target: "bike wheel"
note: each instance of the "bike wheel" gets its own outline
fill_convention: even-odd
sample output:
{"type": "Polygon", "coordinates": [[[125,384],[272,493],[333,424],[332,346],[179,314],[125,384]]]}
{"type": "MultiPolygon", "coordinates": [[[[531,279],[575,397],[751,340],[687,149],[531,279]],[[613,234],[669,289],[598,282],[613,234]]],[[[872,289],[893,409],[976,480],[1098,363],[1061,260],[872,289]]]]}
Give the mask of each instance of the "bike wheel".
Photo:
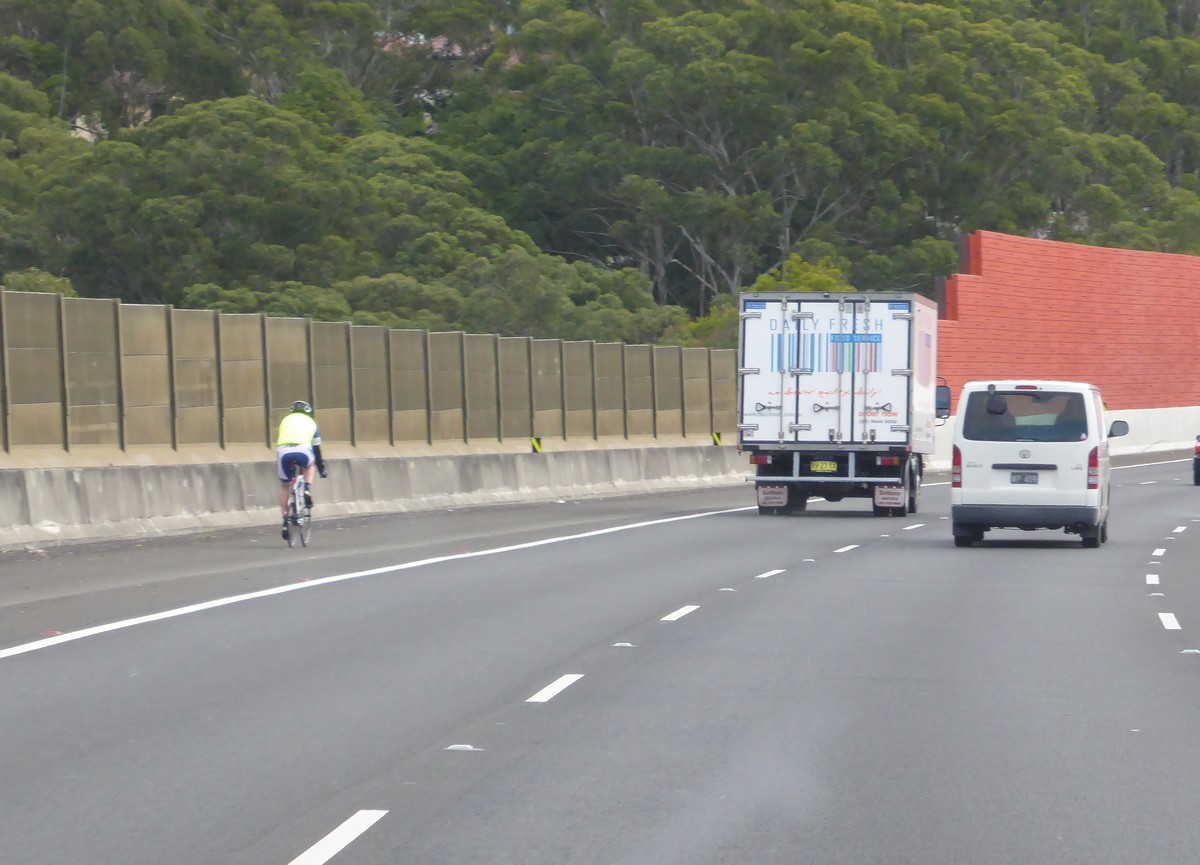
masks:
{"type": "Polygon", "coordinates": [[[299,516],[303,507],[302,493],[298,491],[300,487],[294,480],[289,490],[288,507],[288,515],[287,519],[289,532],[287,540],[289,548],[294,547],[300,530],[300,521],[299,516]]]}
{"type": "Polygon", "coordinates": [[[298,529],[302,546],[307,546],[311,533],[311,512],[306,508],[301,507],[297,513],[298,529]]]}

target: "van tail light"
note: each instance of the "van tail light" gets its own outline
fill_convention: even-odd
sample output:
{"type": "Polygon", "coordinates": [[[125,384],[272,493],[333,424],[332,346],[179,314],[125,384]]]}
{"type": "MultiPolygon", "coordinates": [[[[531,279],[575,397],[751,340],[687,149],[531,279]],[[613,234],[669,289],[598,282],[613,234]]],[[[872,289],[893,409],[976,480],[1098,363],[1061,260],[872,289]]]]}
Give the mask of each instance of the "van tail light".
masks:
{"type": "Polygon", "coordinates": [[[953,488],[961,488],[962,484],[962,455],[959,446],[953,446],[952,456],[951,477],[951,484],[953,488]]]}
{"type": "Polygon", "coordinates": [[[752,454],[750,457],[750,463],[754,465],[765,465],[770,463],[770,456],[766,454],[752,454]]]}
{"type": "Polygon", "coordinates": [[[1099,470],[1098,447],[1093,447],[1090,452],[1088,457],[1087,486],[1088,490],[1098,489],[1099,483],[1099,470]]]}

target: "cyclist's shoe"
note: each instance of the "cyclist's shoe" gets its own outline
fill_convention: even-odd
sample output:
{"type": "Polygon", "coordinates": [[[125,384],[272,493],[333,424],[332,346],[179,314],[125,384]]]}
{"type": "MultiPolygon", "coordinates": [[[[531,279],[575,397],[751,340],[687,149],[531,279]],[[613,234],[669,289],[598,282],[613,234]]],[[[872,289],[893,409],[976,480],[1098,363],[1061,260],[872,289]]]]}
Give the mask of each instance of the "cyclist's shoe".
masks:
{"type": "Polygon", "coordinates": [[[283,525],[282,524],[281,536],[285,541],[290,539],[290,529],[285,518],[283,525]]]}
{"type": "Polygon", "coordinates": [[[313,500],[310,493],[307,490],[304,495],[305,507],[312,510],[313,504],[313,500]]]}

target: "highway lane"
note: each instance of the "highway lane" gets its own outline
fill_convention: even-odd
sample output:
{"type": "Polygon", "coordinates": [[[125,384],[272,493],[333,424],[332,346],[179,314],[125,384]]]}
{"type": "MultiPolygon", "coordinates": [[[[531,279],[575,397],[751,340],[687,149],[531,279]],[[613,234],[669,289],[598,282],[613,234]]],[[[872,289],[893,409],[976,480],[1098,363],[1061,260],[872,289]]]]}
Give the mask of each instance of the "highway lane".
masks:
{"type": "Polygon", "coordinates": [[[1200,850],[1192,818],[1200,802],[1197,737],[1200,594],[1194,578],[1200,523],[1187,463],[1118,470],[1111,542],[1092,552],[1059,534],[994,532],[983,547],[956,550],[950,541],[944,485],[926,488],[922,513],[902,520],[873,518],[862,503],[816,504],[803,516],[762,519],[748,509],[749,489],[353,520],[320,528],[311,553],[283,550],[266,530],[6,557],[0,563],[0,647],[225,596],[284,587],[285,591],[1,658],[0,861],[16,863],[291,863],[314,865],[343,842],[334,863],[1187,862],[1200,850]],[[319,579],[423,561],[435,561],[323,584],[319,579]],[[361,813],[323,848],[313,845],[361,813]]]}

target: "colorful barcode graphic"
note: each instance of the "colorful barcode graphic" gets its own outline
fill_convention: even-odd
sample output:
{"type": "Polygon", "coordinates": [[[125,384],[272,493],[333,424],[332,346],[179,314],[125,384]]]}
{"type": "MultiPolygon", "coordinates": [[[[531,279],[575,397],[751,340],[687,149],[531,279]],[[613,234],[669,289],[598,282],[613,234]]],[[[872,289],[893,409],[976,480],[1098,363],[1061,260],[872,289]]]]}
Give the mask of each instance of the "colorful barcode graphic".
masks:
{"type": "Polygon", "coordinates": [[[777,333],[771,335],[772,342],[771,359],[771,372],[780,372],[789,366],[788,361],[795,356],[797,335],[793,333],[777,333]]]}
{"type": "Polygon", "coordinates": [[[882,334],[815,334],[805,333],[799,335],[799,355],[797,355],[797,333],[772,334],[772,350],[771,354],[772,372],[779,372],[788,369],[790,358],[797,358],[799,368],[813,372],[877,372],[881,369],[882,334]]]}

